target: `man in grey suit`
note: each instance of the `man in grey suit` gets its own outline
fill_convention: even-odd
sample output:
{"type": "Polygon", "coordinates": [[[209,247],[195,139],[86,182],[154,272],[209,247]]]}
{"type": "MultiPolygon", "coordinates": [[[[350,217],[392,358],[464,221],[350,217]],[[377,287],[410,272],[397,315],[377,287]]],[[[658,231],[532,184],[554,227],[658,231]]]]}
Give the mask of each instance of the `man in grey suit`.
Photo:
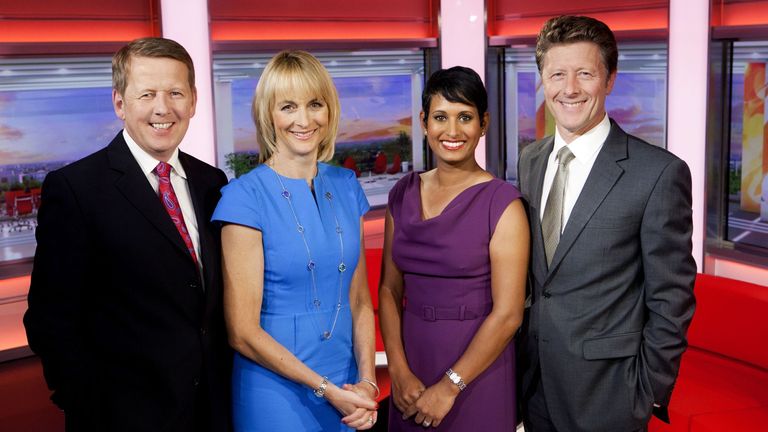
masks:
{"type": "Polygon", "coordinates": [[[521,399],[526,432],[553,431],[626,431],[645,430],[652,414],[667,420],[666,410],[686,344],[686,332],[694,311],[693,286],[697,268],[691,254],[691,179],[687,164],[667,151],[627,134],[605,114],[605,100],[616,80],[618,51],[613,33],[604,23],[588,17],[562,16],[549,20],[538,35],[536,57],[548,108],[556,121],[556,134],[527,146],[519,157],[520,189],[528,201],[532,243],[530,276],[531,302],[521,333],[521,399]]]}

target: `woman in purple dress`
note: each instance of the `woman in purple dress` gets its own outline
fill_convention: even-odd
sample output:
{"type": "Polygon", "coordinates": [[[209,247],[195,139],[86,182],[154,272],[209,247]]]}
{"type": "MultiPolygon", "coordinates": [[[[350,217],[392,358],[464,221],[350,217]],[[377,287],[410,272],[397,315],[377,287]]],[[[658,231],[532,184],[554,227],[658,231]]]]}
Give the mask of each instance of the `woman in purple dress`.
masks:
{"type": "Polygon", "coordinates": [[[425,135],[437,162],[436,169],[421,173],[412,173],[399,181],[390,193],[386,218],[379,314],[392,384],[389,431],[423,430],[430,427],[453,431],[513,431],[516,425],[514,345],[511,341],[522,320],[530,235],[518,189],[483,170],[475,160],[474,151],[489,122],[486,91],[478,75],[469,68],[454,67],[434,73],[427,83],[422,99],[421,119],[425,135]]]}

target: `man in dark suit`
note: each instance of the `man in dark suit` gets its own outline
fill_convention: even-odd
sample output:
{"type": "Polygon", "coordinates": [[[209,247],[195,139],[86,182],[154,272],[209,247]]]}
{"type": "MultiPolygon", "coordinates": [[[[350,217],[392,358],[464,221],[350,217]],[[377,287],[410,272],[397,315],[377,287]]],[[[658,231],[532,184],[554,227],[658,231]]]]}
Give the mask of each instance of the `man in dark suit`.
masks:
{"type": "Polygon", "coordinates": [[[526,432],[553,431],[644,431],[653,412],[663,419],[686,345],[686,332],[694,311],[693,285],[697,268],[691,254],[692,215],[690,173],[685,163],[670,153],[625,133],[605,112],[605,101],[616,79],[618,52],[613,34],[604,23],[587,17],[562,16],[549,20],[538,35],[536,55],[547,107],[555,119],[557,133],[525,148],[519,158],[520,188],[528,202],[532,241],[530,277],[531,301],[521,335],[521,397],[526,432]]]}
{"type": "Polygon", "coordinates": [[[131,42],[113,56],[113,106],[125,127],[106,148],[47,175],[43,187],[29,305],[24,320],[31,349],[40,356],[54,403],[65,411],[67,431],[229,431],[229,378],[230,356],[223,322],[219,230],[209,222],[220,195],[219,190],[228,181],[222,171],[177,150],[196,109],[193,60],[182,46],[166,38],[146,38],[131,42]]]}

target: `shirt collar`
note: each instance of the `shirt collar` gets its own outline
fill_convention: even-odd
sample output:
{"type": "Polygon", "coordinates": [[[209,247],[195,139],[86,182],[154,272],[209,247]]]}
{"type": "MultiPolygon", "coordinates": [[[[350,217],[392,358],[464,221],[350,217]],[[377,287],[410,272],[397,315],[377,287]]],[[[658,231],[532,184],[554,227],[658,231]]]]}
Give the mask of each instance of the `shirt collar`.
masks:
{"type": "Polygon", "coordinates": [[[610,132],[610,120],[606,113],[601,122],[585,133],[577,138],[569,144],[566,144],[556,126],[555,133],[554,147],[552,154],[556,155],[561,148],[567,145],[577,160],[582,163],[587,163],[594,159],[595,155],[602,147],[610,132]]]}
{"type": "MultiPolygon", "coordinates": [[[[145,175],[152,174],[154,170],[160,161],[159,161],[150,155],[139,146],[132,138],[124,128],[123,133],[123,137],[127,144],[130,151],[140,166],[142,171],[145,175]]],[[[177,147],[167,162],[178,175],[186,180],[186,175],[183,167],[179,159],[179,151],[177,147]]]]}

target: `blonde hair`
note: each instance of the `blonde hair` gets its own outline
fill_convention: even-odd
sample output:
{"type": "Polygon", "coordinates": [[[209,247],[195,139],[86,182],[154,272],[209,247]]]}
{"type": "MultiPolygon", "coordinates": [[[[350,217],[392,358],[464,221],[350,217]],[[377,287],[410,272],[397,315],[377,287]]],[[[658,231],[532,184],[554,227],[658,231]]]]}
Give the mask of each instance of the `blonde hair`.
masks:
{"type": "Polygon", "coordinates": [[[272,58],[265,68],[257,85],[252,103],[252,117],[258,129],[257,139],[260,150],[259,161],[263,162],[270,158],[276,150],[276,135],[272,115],[277,94],[304,91],[313,95],[327,104],[328,110],[328,134],[320,143],[317,156],[319,161],[328,161],[333,157],[340,116],[340,105],[337,90],[328,72],[316,58],[307,52],[298,50],[287,50],[279,53],[272,58]]]}

